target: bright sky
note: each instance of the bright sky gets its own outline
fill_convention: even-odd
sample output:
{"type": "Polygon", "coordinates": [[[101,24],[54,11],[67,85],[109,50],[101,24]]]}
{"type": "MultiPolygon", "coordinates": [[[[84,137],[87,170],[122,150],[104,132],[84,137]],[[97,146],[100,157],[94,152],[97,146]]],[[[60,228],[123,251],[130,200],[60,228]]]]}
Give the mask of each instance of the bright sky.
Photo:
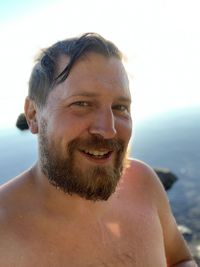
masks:
{"type": "Polygon", "coordinates": [[[0,99],[0,128],[14,125],[18,114],[22,112],[24,99],[27,93],[27,85],[31,69],[33,65],[33,59],[38,50],[64,38],[75,36],[84,32],[94,31],[113,41],[126,55],[128,59],[127,68],[131,77],[131,87],[133,99],[133,116],[137,119],[141,119],[151,114],[189,105],[200,105],[200,0],[194,0],[100,0],[75,0],[71,1],[57,0],[30,1],[20,0],[0,0],[0,31],[1,35],[0,52],[0,70],[1,76],[0,99]]]}

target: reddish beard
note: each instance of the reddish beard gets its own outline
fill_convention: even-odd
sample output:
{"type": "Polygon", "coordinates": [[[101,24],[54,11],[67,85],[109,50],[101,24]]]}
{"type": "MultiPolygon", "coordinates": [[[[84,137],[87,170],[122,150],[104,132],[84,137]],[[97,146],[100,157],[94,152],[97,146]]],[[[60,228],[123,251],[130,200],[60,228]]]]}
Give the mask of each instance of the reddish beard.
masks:
{"type": "Polygon", "coordinates": [[[89,200],[107,200],[115,190],[121,176],[123,168],[123,164],[126,152],[124,143],[122,140],[110,139],[105,139],[96,135],[92,135],[86,139],[77,138],[69,142],[65,152],[59,150],[60,143],[56,144],[48,139],[46,132],[47,129],[45,121],[42,125],[39,137],[39,143],[40,163],[41,169],[52,185],[70,195],[77,194],[82,197],[89,200]],[[89,169],[82,171],[75,159],[75,152],[83,148],[97,150],[102,148],[108,150],[115,154],[114,163],[110,166],[101,166],[87,167],[89,169]]]}

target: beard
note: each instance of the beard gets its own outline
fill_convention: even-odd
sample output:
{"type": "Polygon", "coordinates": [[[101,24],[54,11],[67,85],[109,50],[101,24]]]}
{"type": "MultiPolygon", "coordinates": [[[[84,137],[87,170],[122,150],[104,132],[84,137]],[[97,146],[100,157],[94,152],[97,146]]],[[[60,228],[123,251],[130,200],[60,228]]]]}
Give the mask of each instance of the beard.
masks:
{"type": "Polygon", "coordinates": [[[42,171],[52,185],[70,195],[76,194],[88,200],[107,200],[115,190],[122,174],[126,150],[124,142],[122,140],[114,139],[104,139],[102,136],[92,135],[86,139],[78,138],[71,140],[65,149],[59,149],[60,145],[60,142],[56,144],[55,140],[48,139],[47,132],[47,122],[42,120],[39,136],[39,150],[40,166],[42,171]],[[88,150],[92,149],[96,150],[101,149],[107,149],[113,153],[115,153],[115,157],[112,166],[89,166],[84,172],[80,167],[79,162],[76,161],[75,157],[75,153],[83,147],[88,150]]]}

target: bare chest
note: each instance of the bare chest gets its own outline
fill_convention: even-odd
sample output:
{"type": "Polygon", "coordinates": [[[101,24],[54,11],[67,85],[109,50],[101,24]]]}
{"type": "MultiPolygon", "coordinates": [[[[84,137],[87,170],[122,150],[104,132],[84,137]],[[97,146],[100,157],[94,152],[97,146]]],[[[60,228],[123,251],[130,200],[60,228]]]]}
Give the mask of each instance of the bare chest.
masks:
{"type": "Polygon", "coordinates": [[[37,230],[34,235],[27,236],[25,243],[28,241],[27,245],[23,247],[22,255],[27,250],[26,255],[29,255],[27,259],[31,259],[28,265],[23,266],[62,267],[99,267],[103,266],[110,267],[130,267],[153,267],[165,267],[166,263],[162,235],[162,231],[156,213],[150,208],[143,206],[143,209],[131,209],[125,206],[124,209],[118,208],[118,211],[99,220],[87,220],[87,218],[83,218],[79,220],[60,225],[55,224],[47,227],[43,226],[39,231],[37,230]]]}

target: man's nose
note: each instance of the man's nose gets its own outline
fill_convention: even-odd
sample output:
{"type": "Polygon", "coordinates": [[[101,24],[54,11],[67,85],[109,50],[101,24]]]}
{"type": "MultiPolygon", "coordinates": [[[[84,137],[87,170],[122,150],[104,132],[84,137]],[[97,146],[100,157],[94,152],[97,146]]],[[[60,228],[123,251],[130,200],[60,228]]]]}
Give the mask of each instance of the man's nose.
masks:
{"type": "Polygon", "coordinates": [[[98,112],[94,118],[93,122],[91,123],[89,131],[91,135],[92,134],[99,135],[105,139],[110,139],[115,137],[117,132],[115,126],[115,120],[112,109],[108,109],[106,110],[102,110],[98,112]]]}

